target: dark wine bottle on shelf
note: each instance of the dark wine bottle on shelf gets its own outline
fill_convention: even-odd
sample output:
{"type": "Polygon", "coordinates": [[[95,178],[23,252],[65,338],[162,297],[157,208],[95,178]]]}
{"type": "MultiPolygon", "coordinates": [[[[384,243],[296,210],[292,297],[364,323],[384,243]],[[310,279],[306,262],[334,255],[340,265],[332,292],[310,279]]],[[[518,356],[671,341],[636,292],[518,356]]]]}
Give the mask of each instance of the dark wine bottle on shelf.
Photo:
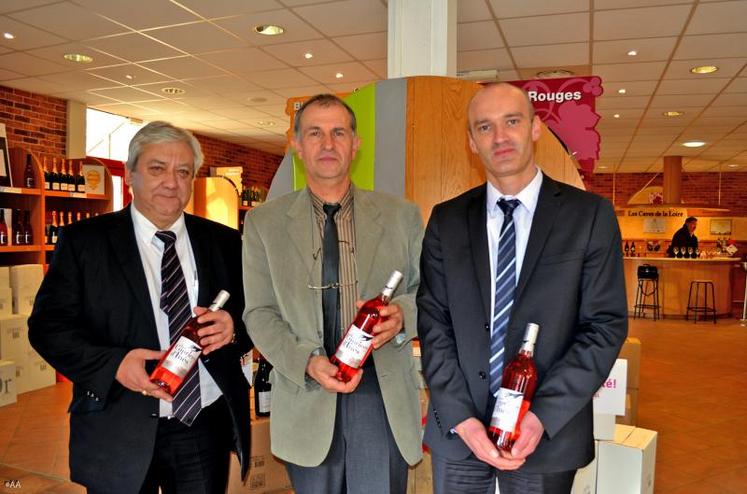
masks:
{"type": "MultiPolygon", "coordinates": [[[[197,322],[198,317],[194,316],[186,322],[180,331],[180,335],[169,348],[159,362],[150,376],[151,381],[173,396],[182,384],[186,376],[194,366],[202,353],[202,347],[199,342],[200,338],[197,331],[206,325],[197,322]]],[[[215,311],[220,310],[231,295],[226,291],[221,289],[208,310],[215,311]]]]}
{"type": "Polygon", "coordinates": [[[526,328],[522,346],[519,352],[503,370],[501,385],[498,394],[488,430],[488,435],[498,448],[509,452],[520,434],[519,425],[529,409],[537,384],[538,377],[533,355],[539,328],[537,324],[529,323],[526,328]]]}
{"type": "Polygon", "coordinates": [[[7,246],[9,241],[8,236],[8,230],[7,225],[5,219],[5,209],[0,209],[0,246],[7,246]]]}
{"type": "Polygon", "coordinates": [[[45,190],[50,190],[51,188],[51,172],[49,168],[48,158],[45,156],[43,159],[44,182],[45,180],[44,186],[45,190]]]}
{"type": "Polygon", "coordinates": [[[79,193],[84,193],[85,191],[85,178],[83,172],[83,167],[82,169],[83,164],[82,161],[79,161],[79,172],[76,178],[76,191],[79,193]]]}
{"type": "Polygon", "coordinates": [[[57,160],[56,156],[53,160],[51,178],[50,183],[51,181],[51,190],[56,191],[60,191],[60,177],[58,171],[57,164],[57,160]]]}
{"type": "Polygon", "coordinates": [[[68,211],[67,220],[67,224],[69,225],[73,223],[73,215],[72,211],[68,211]]]}
{"type": "Polygon", "coordinates": [[[624,254],[626,257],[629,256],[630,251],[630,247],[628,242],[626,240],[624,247],[624,254]]]}
{"type": "Polygon", "coordinates": [[[56,245],[58,237],[59,230],[59,226],[57,220],[57,212],[52,210],[52,221],[50,231],[50,242],[52,245],[56,245]]]}
{"type": "Polygon", "coordinates": [[[28,188],[36,188],[32,159],[33,160],[31,153],[27,153],[26,159],[26,163],[24,171],[23,187],[28,188]]]}
{"type": "Polygon", "coordinates": [[[13,213],[14,218],[13,221],[13,245],[24,245],[24,240],[25,240],[21,218],[21,214],[20,209],[15,209],[13,213]]]}
{"type": "Polygon", "coordinates": [[[260,354],[259,359],[259,364],[257,373],[254,384],[255,411],[255,415],[259,417],[265,417],[270,415],[271,395],[271,384],[269,380],[269,374],[272,369],[272,365],[260,354]]]}
{"type": "Polygon", "coordinates": [[[358,312],[338,346],[334,355],[330,356],[330,361],[338,367],[336,378],[343,382],[349,382],[371,353],[372,348],[373,332],[373,327],[383,320],[380,314],[380,309],[389,304],[393,294],[404,276],[396,269],[390,276],[384,288],[378,296],[365,302],[358,312]]]}
{"type": "Polygon", "coordinates": [[[633,242],[631,243],[630,254],[633,257],[637,256],[636,255],[636,250],[635,243],[633,242]]]}
{"type": "Polygon", "coordinates": [[[30,211],[25,209],[24,214],[23,228],[24,240],[24,245],[33,245],[34,243],[32,226],[30,220],[30,211]]]}
{"type": "Polygon", "coordinates": [[[62,229],[65,225],[65,220],[64,213],[61,209],[58,213],[58,225],[59,229],[62,229]]]}

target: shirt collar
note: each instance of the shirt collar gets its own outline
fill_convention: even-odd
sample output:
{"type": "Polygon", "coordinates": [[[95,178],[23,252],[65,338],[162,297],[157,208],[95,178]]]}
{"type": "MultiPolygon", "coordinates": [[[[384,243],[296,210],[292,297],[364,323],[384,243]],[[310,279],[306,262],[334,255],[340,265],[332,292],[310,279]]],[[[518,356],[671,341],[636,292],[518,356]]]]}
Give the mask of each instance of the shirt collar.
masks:
{"type": "Polygon", "coordinates": [[[503,198],[510,199],[518,199],[523,207],[527,209],[532,216],[536,208],[543,178],[543,174],[539,168],[535,166],[537,172],[528,185],[517,194],[513,196],[503,194],[491,183],[487,181],[487,197],[486,204],[488,216],[493,216],[501,210],[497,205],[498,201],[503,198]]]}
{"type": "MultiPolygon", "coordinates": [[[[339,212],[335,215],[341,217],[348,217],[352,211],[353,198],[354,194],[354,186],[351,184],[339,203],[341,207],[339,212]]],[[[325,203],[322,199],[317,196],[309,189],[307,189],[311,198],[313,209],[315,213],[318,217],[324,217],[323,206],[325,203]]]]}
{"type": "MultiPolygon", "coordinates": [[[[163,231],[158,228],[136,208],[133,201],[130,205],[132,219],[136,236],[144,243],[151,243],[156,238],[155,235],[157,231],[163,231]]],[[[183,213],[182,212],[175,222],[171,226],[166,229],[175,233],[178,239],[186,233],[186,227],[183,213]]]]}

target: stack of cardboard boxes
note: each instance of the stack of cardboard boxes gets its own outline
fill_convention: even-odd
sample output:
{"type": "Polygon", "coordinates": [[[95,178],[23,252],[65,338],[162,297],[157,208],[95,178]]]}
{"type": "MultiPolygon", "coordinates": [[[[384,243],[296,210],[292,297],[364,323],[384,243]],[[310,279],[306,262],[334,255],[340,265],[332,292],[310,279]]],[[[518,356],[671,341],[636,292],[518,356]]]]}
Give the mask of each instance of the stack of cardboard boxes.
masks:
{"type": "Polygon", "coordinates": [[[28,328],[27,321],[33,307],[34,300],[43,278],[43,266],[38,264],[0,267],[0,406],[16,402],[18,394],[55,384],[56,378],[54,369],[41,358],[31,347],[28,340],[28,328]]]}

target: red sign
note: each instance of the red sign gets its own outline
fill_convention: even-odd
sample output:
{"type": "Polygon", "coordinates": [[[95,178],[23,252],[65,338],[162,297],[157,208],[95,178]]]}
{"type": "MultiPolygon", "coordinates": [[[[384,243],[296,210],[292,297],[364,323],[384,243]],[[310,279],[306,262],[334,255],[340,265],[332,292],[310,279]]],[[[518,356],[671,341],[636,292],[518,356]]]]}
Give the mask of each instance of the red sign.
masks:
{"type": "Polygon", "coordinates": [[[523,89],[527,92],[538,116],[556,135],[566,147],[568,151],[579,163],[583,171],[592,173],[595,161],[599,158],[600,136],[595,127],[601,117],[595,112],[595,98],[604,94],[599,76],[581,77],[520,81],[509,82],[523,89]]]}

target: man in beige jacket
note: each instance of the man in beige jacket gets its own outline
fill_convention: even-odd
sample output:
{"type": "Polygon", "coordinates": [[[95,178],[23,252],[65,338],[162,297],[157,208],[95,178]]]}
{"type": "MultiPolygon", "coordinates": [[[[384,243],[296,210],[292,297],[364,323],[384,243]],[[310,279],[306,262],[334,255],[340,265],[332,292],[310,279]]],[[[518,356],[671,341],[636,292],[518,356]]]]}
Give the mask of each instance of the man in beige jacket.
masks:
{"type": "Polygon", "coordinates": [[[423,227],[417,206],[395,197],[356,188],[349,178],[350,166],[359,146],[354,112],[341,100],[333,95],[317,95],[297,112],[292,145],[305,166],[307,187],[264,204],[246,215],[244,231],[243,258],[246,301],[244,320],[257,349],[272,363],[271,452],[285,461],[296,493],[405,493],[408,467],[421,459],[420,423],[416,373],[410,340],[416,335],[415,296],[419,282],[419,259],[423,227]],[[356,300],[374,298],[395,268],[405,275],[390,305],[381,310],[386,319],[375,327],[372,355],[349,383],[342,383],[335,378],[337,368],[327,359],[356,313],[356,300]],[[335,273],[330,283],[330,264],[335,273]]]}

